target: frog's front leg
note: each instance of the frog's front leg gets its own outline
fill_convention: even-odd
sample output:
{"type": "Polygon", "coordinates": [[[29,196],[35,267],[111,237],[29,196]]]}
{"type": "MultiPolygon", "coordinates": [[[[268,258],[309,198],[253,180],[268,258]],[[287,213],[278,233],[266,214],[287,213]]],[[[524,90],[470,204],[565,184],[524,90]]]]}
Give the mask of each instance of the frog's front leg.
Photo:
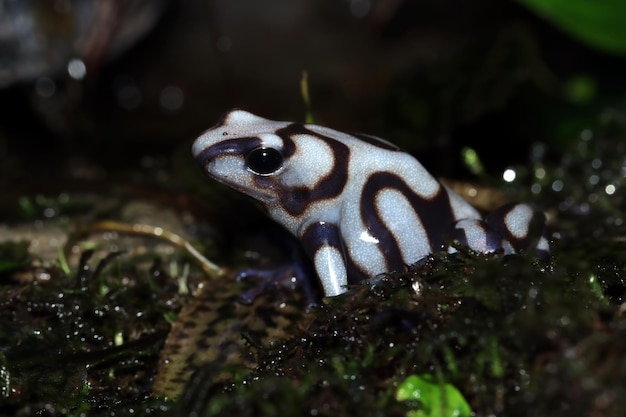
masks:
{"type": "Polygon", "coordinates": [[[260,295],[269,291],[273,291],[276,286],[296,287],[301,288],[304,293],[305,300],[308,306],[316,305],[318,296],[314,286],[315,276],[314,272],[310,270],[309,266],[303,256],[297,256],[292,261],[273,269],[266,269],[250,268],[239,271],[236,276],[236,280],[246,280],[250,278],[256,278],[259,283],[243,293],[240,298],[240,301],[245,304],[250,304],[260,295]]]}
{"type": "Polygon", "coordinates": [[[320,221],[308,225],[301,234],[301,241],[305,251],[312,261],[323,289],[325,296],[335,296],[344,293],[348,284],[345,251],[341,235],[338,226],[328,222],[320,221]]]}

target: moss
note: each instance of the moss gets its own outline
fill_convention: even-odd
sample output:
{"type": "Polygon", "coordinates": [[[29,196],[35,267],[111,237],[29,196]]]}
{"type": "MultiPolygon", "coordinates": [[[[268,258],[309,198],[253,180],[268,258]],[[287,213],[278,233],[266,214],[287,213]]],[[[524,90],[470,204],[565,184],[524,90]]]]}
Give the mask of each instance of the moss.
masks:
{"type": "MultiPolygon", "coordinates": [[[[409,274],[386,277],[374,285],[358,287],[348,294],[333,299],[314,310],[310,325],[271,347],[250,347],[258,364],[238,378],[215,384],[215,373],[199,373],[193,378],[194,395],[183,394],[180,404],[181,410],[194,410],[202,415],[257,414],[288,415],[308,414],[315,410],[322,415],[405,415],[408,406],[396,402],[394,395],[399,383],[409,375],[420,374],[437,375],[460,389],[476,412],[485,414],[505,412],[509,415],[558,415],[574,408],[598,412],[598,396],[612,392],[606,411],[619,411],[624,405],[617,392],[623,388],[613,382],[619,380],[624,344],[618,341],[625,322],[616,314],[616,305],[593,290],[586,273],[580,269],[573,271],[557,259],[552,265],[541,265],[524,256],[494,257],[461,252],[458,256],[433,256],[409,274]],[[589,343],[612,351],[611,357],[603,360],[589,343]],[[580,390],[577,397],[560,388],[572,384],[580,390]],[[417,296],[412,289],[415,282],[421,282],[422,293],[417,296]]],[[[603,291],[620,282],[600,280],[603,291]]],[[[590,272],[598,266],[589,262],[590,272]]]]}

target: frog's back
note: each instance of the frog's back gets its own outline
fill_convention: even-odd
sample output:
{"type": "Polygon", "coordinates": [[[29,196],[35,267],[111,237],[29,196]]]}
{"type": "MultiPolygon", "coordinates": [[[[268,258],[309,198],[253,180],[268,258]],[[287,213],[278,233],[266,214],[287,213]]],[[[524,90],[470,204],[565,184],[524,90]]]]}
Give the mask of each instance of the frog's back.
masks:
{"type": "Polygon", "coordinates": [[[347,255],[361,275],[369,275],[374,270],[379,272],[403,270],[404,266],[415,262],[431,253],[444,249],[448,237],[458,219],[480,219],[480,215],[472,206],[451,190],[440,184],[413,156],[395,149],[388,149],[369,142],[354,144],[350,160],[349,181],[345,191],[342,205],[341,228],[347,255]]]}

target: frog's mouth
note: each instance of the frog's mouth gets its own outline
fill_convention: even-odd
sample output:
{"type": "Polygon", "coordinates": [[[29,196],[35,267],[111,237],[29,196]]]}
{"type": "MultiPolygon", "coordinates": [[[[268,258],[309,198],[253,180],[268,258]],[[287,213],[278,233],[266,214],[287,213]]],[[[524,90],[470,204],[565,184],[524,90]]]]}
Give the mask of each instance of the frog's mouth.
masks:
{"type": "Polygon", "coordinates": [[[197,162],[202,165],[206,164],[207,162],[218,158],[222,156],[226,156],[245,155],[252,150],[261,147],[261,140],[257,137],[242,137],[224,140],[220,137],[216,137],[208,131],[206,134],[196,139],[192,145],[192,154],[197,162]]]}

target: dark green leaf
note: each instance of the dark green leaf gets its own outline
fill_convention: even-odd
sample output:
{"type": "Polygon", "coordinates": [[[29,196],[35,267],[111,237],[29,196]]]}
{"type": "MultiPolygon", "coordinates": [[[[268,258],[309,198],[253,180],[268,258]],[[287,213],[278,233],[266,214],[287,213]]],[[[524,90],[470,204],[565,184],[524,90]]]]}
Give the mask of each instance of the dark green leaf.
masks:
{"type": "Polygon", "coordinates": [[[586,0],[518,0],[523,4],[582,42],[598,50],[618,55],[626,55],[626,2],[619,0],[590,1],[586,0]]]}

